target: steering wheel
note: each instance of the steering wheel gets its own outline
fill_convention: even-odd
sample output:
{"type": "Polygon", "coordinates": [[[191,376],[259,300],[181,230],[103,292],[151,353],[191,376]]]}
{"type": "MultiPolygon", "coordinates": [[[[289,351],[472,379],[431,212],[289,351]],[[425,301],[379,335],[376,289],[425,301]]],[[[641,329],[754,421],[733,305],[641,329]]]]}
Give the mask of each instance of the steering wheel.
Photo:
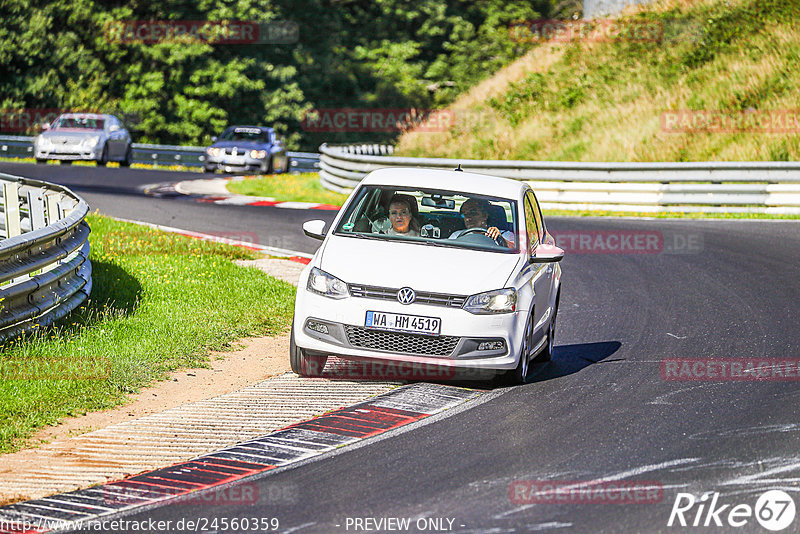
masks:
{"type": "Polygon", "coordinates": [[[478,227],[474,227],[462,231],[458,238],[471,234],[481,234],[494,241],[497,245],[503,247],[507,247],[507,243],[500,233],[496,238],[492,238],[485,233],[489,230],[486,228],[478,227]]]}

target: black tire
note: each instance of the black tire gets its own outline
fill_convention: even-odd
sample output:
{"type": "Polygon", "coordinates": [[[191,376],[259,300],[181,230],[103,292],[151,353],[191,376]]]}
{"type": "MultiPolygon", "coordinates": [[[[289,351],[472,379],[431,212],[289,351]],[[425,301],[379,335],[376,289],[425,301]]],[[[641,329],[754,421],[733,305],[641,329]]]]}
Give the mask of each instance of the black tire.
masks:
{"type": "Polygon", "coordinates": [[[204,172],[207,173],[214,173],[216,169],[208,167],[204,167],[204,172]]]}
{"type": "Polygon", "coordinates": [[[505,373],[503,382],[508,385],[515,385],[524,384],[530,370],[530,351],[532,346],[533,328],[533,312],[528,318],[526,325],[525,332],[522,345],[520,349],[520,357],[519,362],[516,368],[505,373]]]}
{"type": "Polygon", "coordinates": [[[269,175],[274,173],[274,161],[273,157],[269,157],[268,163],[266,167],[265,174],[269,175]]]}
{"type": "Polygon", "coordinates": [[[100,160],[97,161],[97,165],[105,167],[109,161],[108,156],[108,146],[104,145],[100,160]]]}
{"type": "Polygon", "coordinates": [[[61,163],[63,165],[72,165],[73,161],[71,160],[61,160],[60,164],[61,163]]]}
{"type": "Polygon", "coordinates": [[[35,162],[37,163],[35,164],[46,164],[47,162],[47,160],[46,159],[42,159],[36,158],[35,162]]]}
{"type": "Polygon", "coordinates": [[[120,163],[121,168],[122,167],[128,167],[131,165],[132,159],[132,147],[129,145],[124,158],[120,163]]]}
{"type": "Polygon", "coordinates": [[[553,313],[548,330],[547,343],[545,347],[534,360],[533,363],[545,363],[551,361],[553,355],[557,313],[560,301],[560,289],[556,297],[553,313]]]}
{"type": "Polygon", "coordinates": [[[292,330],[290,336],[290,364],[292,371],[301,376],[308,377],[317,377],[321,376],[327,360],[327,356],[312,356],[306,355],[304,350],[296,346],[294,335],[294,324],[292,324],[292,330]]]}

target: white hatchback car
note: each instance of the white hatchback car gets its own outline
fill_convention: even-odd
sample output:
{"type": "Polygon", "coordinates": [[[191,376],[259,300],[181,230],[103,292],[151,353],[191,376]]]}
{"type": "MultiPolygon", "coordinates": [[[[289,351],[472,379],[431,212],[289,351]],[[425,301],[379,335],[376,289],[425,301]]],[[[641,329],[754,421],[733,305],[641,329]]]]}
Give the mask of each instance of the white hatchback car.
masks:
{"type": "Polygon", "coordinates": [[[513,383],[524,382],[531,362],[551,359],[560,291],[562,250],[556,247],[544,224],[534,191],[524,182],[465,172],[408,168],[374,170],[359,184],[326,232],[324,220],[307,221],[302,227],[307,235],[324,241],[302,273],[298,286],[291,337],[290,358],[293,371],[304,376],[321,376],[329,354],[348,360],[375,361],[412,370],[411,377],[445,376],[427,371],[427,366],[454,371],[452,378],[486,377],[502,374],[513,383]]]}

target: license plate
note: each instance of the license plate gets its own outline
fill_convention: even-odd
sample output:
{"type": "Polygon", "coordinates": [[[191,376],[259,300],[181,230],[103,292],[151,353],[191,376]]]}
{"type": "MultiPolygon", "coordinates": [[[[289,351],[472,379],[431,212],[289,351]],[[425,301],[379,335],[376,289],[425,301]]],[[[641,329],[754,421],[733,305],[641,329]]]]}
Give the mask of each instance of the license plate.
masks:
{"type": "Polygon", "coordinates": [[[429,335],[440,335],[441,319],[436,317],[429,317],[371,311],[367,311],[365,323],[365,327],[369,328],[429,335]]]}

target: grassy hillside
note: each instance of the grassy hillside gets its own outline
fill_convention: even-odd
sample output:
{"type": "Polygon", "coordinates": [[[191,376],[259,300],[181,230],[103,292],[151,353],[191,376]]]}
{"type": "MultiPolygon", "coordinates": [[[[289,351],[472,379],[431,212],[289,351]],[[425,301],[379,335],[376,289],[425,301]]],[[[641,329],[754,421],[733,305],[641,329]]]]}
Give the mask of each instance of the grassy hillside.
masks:
{"type": "Polygon", "coordinates": [[[796,18],[800,10],[800,0],[667,0],[629,11],[615,24],[624,31],[617,38],[601,39],[586,37],[544,41],[520,59],[462,95],[450,106],[456,125],[445,132],[410,131],[401,138],[398,147],[401,155],[475,158],[586,161],[800,160],[800,87],[796,82],[800,66],[800,34],[796,18]],[[649,23],[656,26],[656,40],[626,37],[625,28],[631,33],[649,23]],[[704,130],[704,122],[685,122],[688,116],[694,121],[712,116],[721,121],[704,130]],[[777,118],[777,123],[756,122],[777,118]]]}

